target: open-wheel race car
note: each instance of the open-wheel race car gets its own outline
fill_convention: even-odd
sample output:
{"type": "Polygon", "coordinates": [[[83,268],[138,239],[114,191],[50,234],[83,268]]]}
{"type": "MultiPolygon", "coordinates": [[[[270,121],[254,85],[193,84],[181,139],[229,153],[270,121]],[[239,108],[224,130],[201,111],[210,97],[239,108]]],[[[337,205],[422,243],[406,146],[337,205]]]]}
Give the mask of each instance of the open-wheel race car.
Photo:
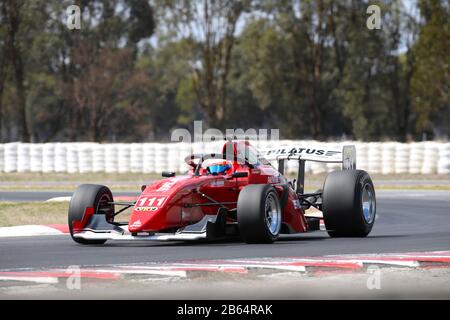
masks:
{"type": "Polygon", "coordinates": [[[187,175],[176,176],[174,172],[162,172],[164,179],[142,187],[142,192],[135,202],[114,201],[110,188],[101,185],[85,184],[78,187],[71,199],[68,215],[70,234],[75,242],[83,244],[101,244],[108,240],[198,240],[240,236],[246,243],[272,243],[282,234],[303,233],[320,229],[319,221],[323,219],[326,230],[331,237],[364,237],[369,234],[374,224],[376,212],[376,200],[374,186],[368,172],[356,169],[356,151],[354,146],[345,146],[340,150],[328,150],[318,147],[288,147],[272,148],[259,152],[247,141],[226,141],[220,154],[191,154],[184,159],[190,168],[187,175]],[[322,189],[312,193],[304,193],[305,161],[333,162],[342,163],[342,170],[330,172],[326,177],[322,189]],[[284,176],[285,161],[298,161],[299,166],[297,178],[290,181],[284,176]],[[115,222],[116,216],[128,209],[133,209],[128,222],[115,222]],[[321,210],[323,215],[307,216],[304,211],[311,207],[321,210]],[[278,160],[278,169],[274,168],[269,161],[278,160]],[[117,212],[115,207],[122,207],[117,212]]]}

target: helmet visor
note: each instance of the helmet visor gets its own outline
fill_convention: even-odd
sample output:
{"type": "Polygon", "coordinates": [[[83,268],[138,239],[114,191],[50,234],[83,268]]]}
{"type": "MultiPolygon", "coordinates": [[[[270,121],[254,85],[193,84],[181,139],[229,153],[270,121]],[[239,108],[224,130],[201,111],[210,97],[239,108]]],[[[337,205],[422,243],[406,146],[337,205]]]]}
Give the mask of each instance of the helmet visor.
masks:
{"type": "Polygon", "coordinates": [[[225,173],[225,172],[231,167],[227,164],[223,165],[212,165],[208,167],[209,172],[213,174],[225,173]]]}

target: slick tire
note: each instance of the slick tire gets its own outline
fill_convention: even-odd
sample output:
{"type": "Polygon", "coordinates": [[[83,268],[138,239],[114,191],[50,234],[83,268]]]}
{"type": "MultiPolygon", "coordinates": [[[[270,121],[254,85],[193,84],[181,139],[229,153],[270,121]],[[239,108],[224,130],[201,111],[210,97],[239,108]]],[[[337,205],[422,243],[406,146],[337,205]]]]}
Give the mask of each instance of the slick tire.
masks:
{"type": "Polygon", "coordinates": [[[278,238],[280,231],[282,220],[281,211],[281,207],[277,192],[271,185],[259,184],[261,185],[249,185],[242,189],[238,197],[237,210],[237,214],[238,226],[241,236],[246,243],[272,243],[278,238]]]}
{"type": "Polygon", "coordinates": [[[102,244],[106,242],[106,240],[89,240],[77,238],[74,237],[73,224],[74,221],[82,221],[86,210],[86,208],[94,208],[94,214],[103,214],[107,215],[114,212],[114,206],[106,203],[109,202],[113,202],[113,197],[109,188],[101,185],[87,184],[83,184],[78,187],[74,193],[71,199],[68,212],[68,223],[71,237],[76,242],[82,244],[102,244]]]}
{"type": "Polygon", "coordinates": [[[328,174],[324,182],[322,200],[322,208],[325,226],[330,237],[366,237],[371,231],[375,221],[376,213],[376,198],[373,183],[368,173],[362,170],[344,170],[342,171],[335,171],[328,174]]]}

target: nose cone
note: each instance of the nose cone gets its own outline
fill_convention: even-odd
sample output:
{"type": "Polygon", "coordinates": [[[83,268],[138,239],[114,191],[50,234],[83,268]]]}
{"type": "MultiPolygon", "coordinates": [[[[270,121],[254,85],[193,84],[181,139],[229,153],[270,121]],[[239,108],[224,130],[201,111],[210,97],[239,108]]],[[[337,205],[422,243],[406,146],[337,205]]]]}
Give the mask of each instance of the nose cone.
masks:
{"type": "Polygon", "coordinates": [[[134,207],[133,212],[130,219],[129,226],[129,232],[151,231],[155,231],[161,228],[161,226],[158,226],[154,223],[158,220],[164,220],[165,214],[170,206],[166,206],[165,204],[170,196],[165,196],[143,193],[139,198],[134,207]]]}
{"type": "Polygon", "coordinates": [[[177,226],[181,221],[182,203],[181,199],[183,194],[180,190],[183,185],[183,177],[176,177],[162,180],[152,185],[147,186],[140,196],[135,205],[130,219],[128,228],[130,232],[153,232],[177,226]]]}

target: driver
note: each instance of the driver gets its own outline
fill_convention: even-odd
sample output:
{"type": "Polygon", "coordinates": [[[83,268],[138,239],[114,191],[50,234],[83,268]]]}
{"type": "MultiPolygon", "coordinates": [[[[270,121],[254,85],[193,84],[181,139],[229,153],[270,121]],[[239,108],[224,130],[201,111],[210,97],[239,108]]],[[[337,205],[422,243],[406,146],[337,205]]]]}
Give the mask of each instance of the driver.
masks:
{"type": "Polygon", "coordinates": [[[217,161],[212,163],[207,166],[207,172],[213,175],[217,175],[221,174],[224,175],[232,172],[232,166],[231,162],[223,160],[219,161],[217,161]]]}

